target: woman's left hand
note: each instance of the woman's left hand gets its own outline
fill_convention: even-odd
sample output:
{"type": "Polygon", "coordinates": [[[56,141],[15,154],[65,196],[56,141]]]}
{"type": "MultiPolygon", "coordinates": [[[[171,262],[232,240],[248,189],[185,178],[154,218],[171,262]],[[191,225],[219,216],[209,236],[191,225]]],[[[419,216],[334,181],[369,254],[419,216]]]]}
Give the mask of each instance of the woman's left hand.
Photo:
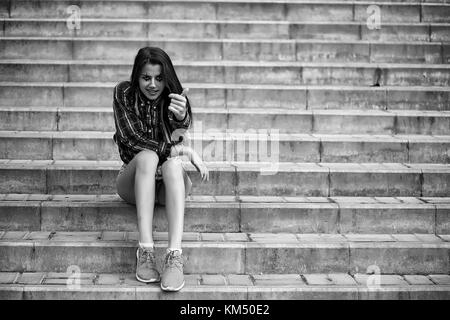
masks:
{"type": "Polygon", "coordinates": [[[185,118],[187,110],[186,105],[187,102],[186,95],[190,89],[186,88],[186,90],[185,88],[181,94],[181,95],[173,93],[169,94],[168,97],[171,98],[171,102],[168,108],[175,116],[179,121],[183,120],[185,118]]]}

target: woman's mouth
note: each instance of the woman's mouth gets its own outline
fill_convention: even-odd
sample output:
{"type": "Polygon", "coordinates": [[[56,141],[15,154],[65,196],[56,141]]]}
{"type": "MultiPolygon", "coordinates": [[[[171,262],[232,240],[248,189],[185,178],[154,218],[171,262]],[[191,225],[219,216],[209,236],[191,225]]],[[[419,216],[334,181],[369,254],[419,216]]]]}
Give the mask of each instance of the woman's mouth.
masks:
{"type": "Polygon", "coordinates": [[[158,92],[159,91],[147,90],[148,91],[150,95],[156,95],[158,92]]]}

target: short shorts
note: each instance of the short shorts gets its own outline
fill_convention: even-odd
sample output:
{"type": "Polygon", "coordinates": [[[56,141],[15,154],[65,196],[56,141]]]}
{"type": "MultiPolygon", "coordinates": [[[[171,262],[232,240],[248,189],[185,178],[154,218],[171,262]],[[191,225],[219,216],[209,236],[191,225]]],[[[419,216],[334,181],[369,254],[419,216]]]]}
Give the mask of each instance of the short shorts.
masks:
{"type": "MultiPolygon", "coordinates": [[[[155,176],[155,203],[159,204],[160,205],[165,205],[165,188],[162,174],[161,165],[158,165],[157,170],[155,176]]],[[[192,183],[183,165],[183,176],[185,188],[185,198],[187,198],[190,194],[192,187],[192,183]]],[[[122,167],[120,169],[117,177],[118,177],[122,174],[125,169],[127,165],[127,164],[123,163],[122,167]]],[[[182,160],[178,158],[179,162],[180,161],[182,160]]]]}

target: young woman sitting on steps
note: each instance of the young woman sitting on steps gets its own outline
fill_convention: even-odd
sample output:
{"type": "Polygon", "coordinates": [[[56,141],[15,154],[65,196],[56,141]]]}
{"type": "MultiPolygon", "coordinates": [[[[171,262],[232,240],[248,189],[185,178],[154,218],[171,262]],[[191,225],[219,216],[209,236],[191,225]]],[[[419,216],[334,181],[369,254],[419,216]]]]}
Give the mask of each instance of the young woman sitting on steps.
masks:
{"type": "Polygon", "coordinates": [[[179,291],[184,285],[183,265],[184,261],[181,246],[184,222],[185,199],[190,194],[191,182],[182,164],[179,155],[187,155],[202,176],[202,181],[209,180],[209,174],[200,157],[190,148],[172,141],[171,136],[175,130],[187,130],[192,122],[192,111],[186,95],[187,89],[183,90],[170,58],[162,49],[154,47],[140,48],[135,59],[130,81],[120,82],[114,89],[113,106],[116,131],[113,138],[118,147],[119,153],[123,163],[116,180],[118,194],[124,201],[136,205],[138,221],[139,245],[136,254],[136,278],[140,281],[148,283],[161,281],[161,289],[168,291],[179,291]],[[168,222],[168,243],[161,277],[157,267],[154,252],[154,245],[152,233],[153,216],[155,203],[165,205],[168,222]]]}

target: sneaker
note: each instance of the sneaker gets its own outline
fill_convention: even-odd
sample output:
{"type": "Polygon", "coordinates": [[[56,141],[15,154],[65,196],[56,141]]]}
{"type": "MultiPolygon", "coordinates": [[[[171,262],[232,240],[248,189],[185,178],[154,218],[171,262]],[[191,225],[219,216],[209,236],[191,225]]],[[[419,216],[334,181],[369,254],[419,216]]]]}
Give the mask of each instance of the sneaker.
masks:
{"type": "Polygon", "coordinates": [[[145,249],[138,247],[136,254],[137,258],[136,275],[137,280],[146,283],[156,282],[160,281],[160,275],[156,267],[156,261],[153,249],[145,249]]]}
{"type": "Polygon", "coordinates": [[[185,284],[183,272],[183,257],[178,249],[167,253],[164,263],[163,271],[161,279],[161,289],[167,291],[177,291],[181,289],[185,284]]]}

